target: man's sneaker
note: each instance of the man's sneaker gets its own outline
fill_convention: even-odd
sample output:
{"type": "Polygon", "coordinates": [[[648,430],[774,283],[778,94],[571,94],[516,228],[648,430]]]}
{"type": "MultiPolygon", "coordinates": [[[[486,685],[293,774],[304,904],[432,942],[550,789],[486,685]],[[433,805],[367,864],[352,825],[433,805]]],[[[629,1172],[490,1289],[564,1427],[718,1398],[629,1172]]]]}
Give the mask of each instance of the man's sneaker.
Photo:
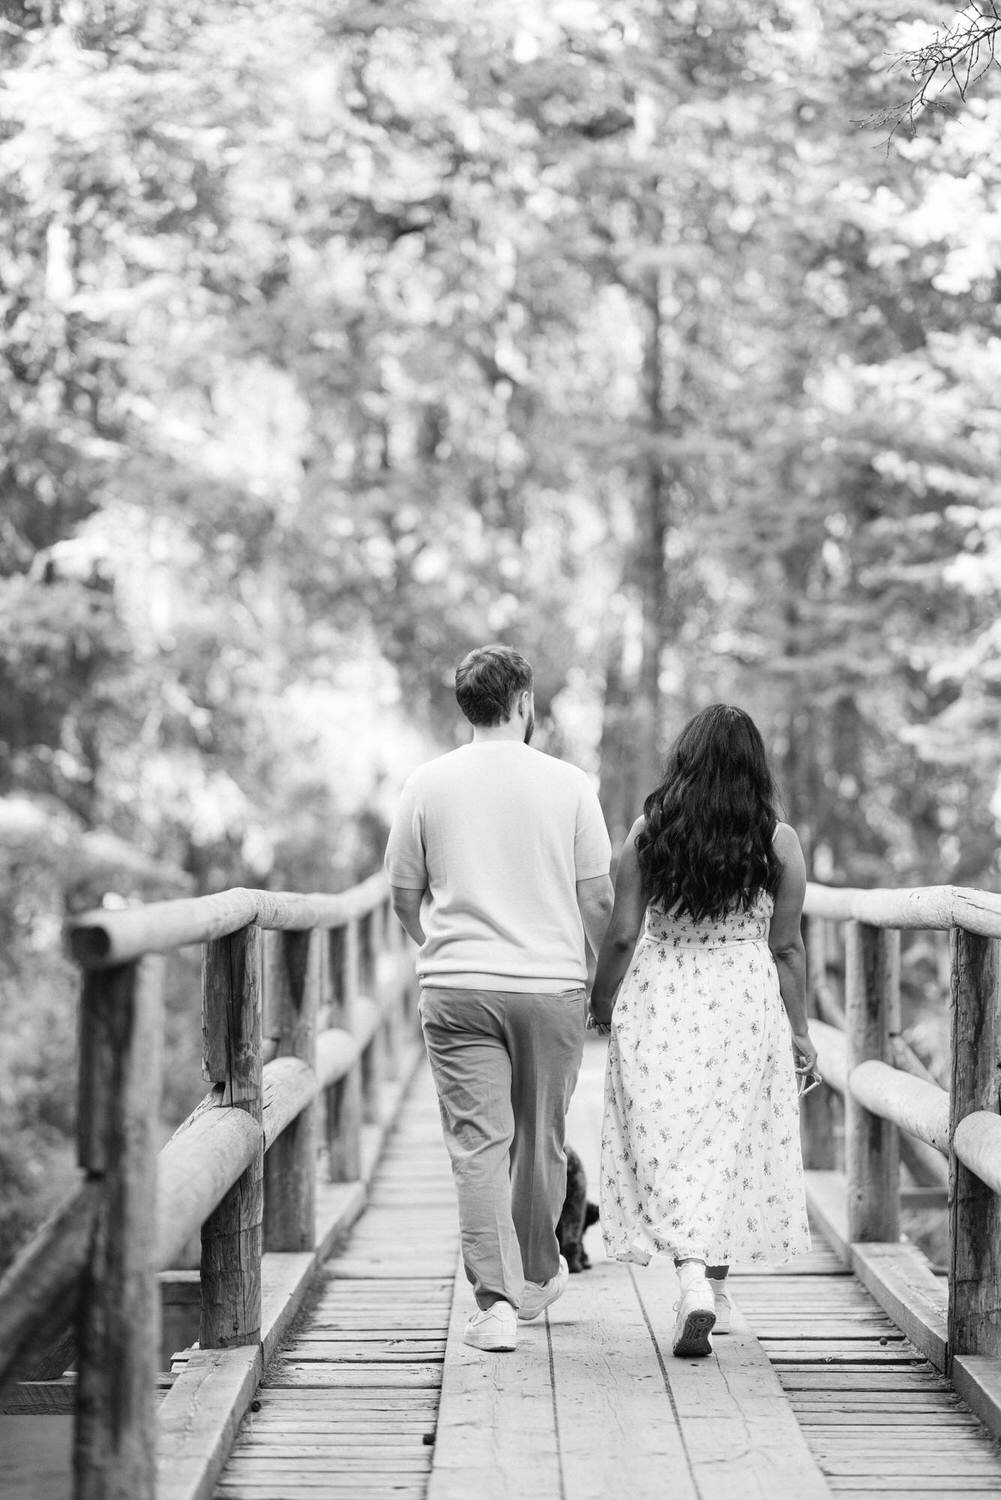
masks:
{"type": "Polygon", "coordinates": [[[542,1284],[526,1282],[521,1304],[516,1315],[522,1321],[529,1321],[539,1316],[543,1311],[563,1294],[569,1281],[569,1269],[566,1259],[561,1255],[559,1259],[559,1268],[555,1275],[542,1284]]]}
{"type": "Polygon", "coordinates": [[[478,1349],[490,1352],[510,1352],[516,1348],[518,1334],[516,1313],[512,1305],[500,1299],[487,1309],[480,1310],[468,1321],[464,1335],[464,1343],[478,1349]]]}
{"type": "Polygon", "coordinates": [[[712,1330],[714,1334],[729,1334],[731,1330],[731,1315],[732,1305],[726,1287],[725,1281],[712,1278],[707,1278],[710,1287],[713,1292],[716,1320],[712,1330]]]}
{"type": "Polygon", "coordinates": [[[707,1280],[703,1277],[683,1293],[677,1306],[678,1314],[673,1337],[673,1354],[678,1357],[705,1356],[711,1354],[712,1348],[709,1336],[716,1320],[714,1297],[707,1280]]]}

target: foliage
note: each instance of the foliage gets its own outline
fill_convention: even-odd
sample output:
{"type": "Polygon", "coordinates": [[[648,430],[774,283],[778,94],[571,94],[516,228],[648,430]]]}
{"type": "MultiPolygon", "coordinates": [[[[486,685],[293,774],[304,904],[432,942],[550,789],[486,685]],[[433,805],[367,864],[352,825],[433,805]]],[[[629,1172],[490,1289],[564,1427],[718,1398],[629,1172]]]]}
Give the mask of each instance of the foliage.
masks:
{"type": "MultiPolygon", "coordinates": [[[[18,1031],[14,1117],[45,1138],[49,1091],[69,1089],[72,992],[56,946],[63,910],[86,900],[233,884],[337,888],[375,868],[395,791],[406,770],[460,733],[450,682],[457,657],[483,638],[513,638],[537,664],[540,743],[594,772],[613,834],[625,831],[656,774],[665,742],[695,709],[716,698],[743,702],[761,723],[817,878],[998,886],[1001,518],[994,491],[1001,439],[994,397],[1001,373],[996,287],[1001,236],[1001,105],[987,79],[911,137],[854,125],[886,108],[886,65],[940,20],[940,8],[706,0],[555,0],[474,8],[448,0],[276,7],[259,0],[66,4],[5,8],[0,140],[0,789],[83,839],[119,840],[85,878],[55,880],[38,854],[48,927],[27,916],[14,872],[0,886],[18,1031]],[[50,1081],[30,1064],[43,989],[61,1060],[50,1081]]],[[[170,1035],[193,1069],[197,1039],[189,976],[177,978],[170,1035]]]]}

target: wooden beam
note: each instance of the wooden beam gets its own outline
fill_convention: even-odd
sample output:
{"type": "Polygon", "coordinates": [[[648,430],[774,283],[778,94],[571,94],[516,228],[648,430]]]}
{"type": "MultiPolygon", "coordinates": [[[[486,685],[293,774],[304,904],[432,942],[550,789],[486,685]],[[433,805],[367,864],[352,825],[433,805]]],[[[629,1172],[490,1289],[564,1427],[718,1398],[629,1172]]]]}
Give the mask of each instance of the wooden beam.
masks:
{"type": "Polygon", "coordinates": [[[381,871],[350,890],[334,895],[323,893],[306,894],[275,892],[236,888],[212,895],[167,901],[115,911],[95,910],[74,919],[68,927],[70,949],[77,961],[87,968],[110,967],[131,961],[150,951],[164,952],[185,945],[219,940],[253,923],[263,929],[299,930],[334,927],[366,914],[387,895],[386,877],[381,871]]]}
{"type": "Polygon", "coordinates": [[[950,1103],[948,1093],[936,1084],[922,1080],[881,1061],[870,1059],[852,1069],[848,1080],[850,1093],[870,1113],[890,1122],[947,1155],[949,1150],[950,1128],[950,1103]]]}
{"type": "MultiPolygon", "coordinates": [[[[158,1271],[173,1268],[182,1250],[256,1156],[260,1132],[251,1114],[224,1105],[224,1084],[219,1084],[202,1100],[162,1148],[158,1160],[158,1233],[155,1260],[158,1271]]],[[[276,1140],[302,1107],[325,1086],[344,1077],[359,1055],[358,1042],[345,1031],[330,1029],[318,1038],[316,1074],[297,1059],[276,1059],[262,1069],[262,1127],[265,1143],[276,1140]]],[[[359,1007],[363,1036],[371,1019],[364,1003],[359,1007]]]]}
{"type": "Polygon", "coordinates": [[[313,1101],[318,1088],[315,1072],[320,949],[318,935],[307,933],[279,933],[273,937],[278,961],[273,967],[272,1022],[277,1028],[279,1058],[268,1068],[271,1076],[287,1061],[296,1060],[305,1070],[308,1101],[299,1106],[274,1140],[272,1127],[265,1121],[264,1244],[265,1251],[311,1251],[315,1237],[315,1196],[317,1137],[317,1110],[313,1101]]]}
{"type": "MultiPolygon", "coordinates": [[[[853,922],[846,928],[846,1057],[848,1074],[866,1060],[888,1061],[891,1033],[899,1031],[899,933],[853,922]]],[[[848,1090],[845,1111],[845,1144],[849,1237],[851,1241],[895,1241],[899,1234],[899,1158],[896,1127],[866,1110],[848,1090]]]]}
{"type": "MultiPolygon", "coordinates": [[[[800,1106],[800,1117],[804,1164],[809,1169],[831,1170],[839,1166],[843,1147],[843,1107],[831,1087],[821,1087],[804,1096],[800,1106]]],[[[828,923],[822,918],[807,918],[806,923],[807,977],[807,997],[812,1032],[820,1015],[817,1005],[817,994],[826,983],[828,951],[828,923]]]]}
{"type": "Polygon", "coordinates": [[[462,1343],[462,1333],[473,1306],[461,1262],[456,1274],[428,1500],[508,1500],[519,1492],[501,1463],[514,1465],[534,1500],[563,1500],[552,1385],[545,1347],[545,1326],[525,1327],[515,1352],[486,1356],[462,1343]]]}
{"type": "Polygon", "coordinates": [[[78,1394],[74,1448],[75,1500],[154,1500],[159,1307],[153,1260],[155,1228],[155,1157],[159,1115],[162,961],[150,956],[135,964],[85,976],[81,1005],[79,1118],[78,1131],[80,1165],[100,1186],[77,1312],[78,1394]]]}
{"type": "MultiPolygon", "coordinates": [[[[829,1490],[771,1362],[735,1303],[733,1307],[730,1336],[715,1338],[713,1357],[702,1359],[677,1359],[671,1353],[678,1285],[674,1269],[657,1258],[649,1267],[631,1272],[657,1347],[699,1500],[829,1500],[829,1490]]],[[[662,1474],[655,1471],[649,1495],[671,1494],[662,1474]]],[[[679,1474],[679,1494],[685,1494],[686,1475],[679,1474]]],[[[735,1276],[732,1281],[739,1299],[740,1277],[735,1276]]]]}
{"type": "Polygon", "coordinates": [[[1001,1116],[990,1112],[977,1110],[968,1115],[957,1124],[953,1138],[953,1148],[959,1160],[997,1195],[1001,1193],[1001,1116]]]}
{"type": "Polygon", "coordinates": [[[950,1377],[955,1391],[985,1425],[995,1438],[1001,1438],[1001,1361],[993,1357],[972,1355],[955,1355],[951,1361],[950,1377]]]}
{"type": "Polygon", "coordinates": [[[28,1378],[45,1346],[60,1338],[74,1317],[81,1273],[86,1262],[101,1189],[99,1181],[86,1179],[60,1203],[0,1278],[0,1399],[19,1376],[28,1378]]]}
{"type": "MultiPolygon", "coordinates": [[[[328,1089],[325,1122],[330,1181],[349,1181],[361,1176],[360,1144],[363,1113],[360,1060],[340,1081],[328,1089]]],[[[356,1036],[357,1006],[359,995],[359,943],[358,924],[354,920],[330,933],[328,939],[328,970],[331,988],[330,1015],[334,1027],[356,1036]]]]}
{"type": "Polygon", "coordinates": [[[853,921],[885,929],[950,930],[957,927],[985,936],[1001,936],[1001,896],[976,889],[949,886],[891,889],[830,888],[810,882],[807,887],[804,909],[807,915],[848,922],[853,921]]]}
{"type": "Polygon", "coordinates": [[[263,1192],[262,1077],[261,1047],[262,1009],[260,930],[252,925],[206,945],[203,962],[203,1028],[204,1068],[207,1078],[223,1086],[220,1102],[246,1112],[259,1132],[253,1160],[202,1226],[202,1309],[200,1341],[203,1350],[259,1343],[261,1312],[260,1264],[262,1249],[263,1192]]]}
{"type": "Polygon", "coordinates": [[[184,1246],[210,1216],[234,1184],[255,1160],[260,1146],[260,1130],[251,1113],[223,1105],[224,1085],[219,1084],[192,1112],[163,1147],[157,1161],[158,1197],[155,1263],[157,1270],[173,1269],[184,1246]]]}
{"type": "Polygon", "coordinates": [[[367,1154],[363,1179],[347,1184],[318,1183],[318,1236],[315,1250],[301,1254],[270,1254],[262,1259],[261,1344],[222,1350],[189,1350],[177,1361],[175,1382],[160,1408],[157,1500],[210,1500],[240,1423],[254,1395],[267,1359],[276,1352],[322,1261],[363,1210],[371,1177],[383,1146],[390,1133],[421,1055],[413,1048],[403,1076],[389,1093],[386,1113],[367,1154]]]}
{"type": "Polygon", "coordinates": [[[946,1356],[946,1289],[943,1278],[936,1277],[921,1249],[909,1243],[850,1243],[845,1209],[845,1182],[840,1173],[808,1172],[807,1191],[811,1215],[840,1258],[931,1362],[943,1370],[946,1356]]]}
{"type": "Polygon", "coordinates": [[[901,1330],[937,1369],[944,1371],[947,1360],[947,1310],[948,1294],[944,1279],[935,1276],[925,1255],[917,1246],[907,1243],[891,1244],[858,1244],[852,1246],[851,1268],[901,1330]]]}
{"type": "MultiPolygon", "coordinates": [[[[993,1190],[954,1153],[950,1185],[951,1219],[949,1342],[950,1363],[958,1354],[1001,1356],[1001,1201],[993,1190]]],[[[952,940],[952,1125],[954,1134],[966,1116],[983,1111],[997,1115],[1001,1098],[1001,1013],[997,941],[957,929],[952,940]]]]}
{"type": "Polygon", "coordinates": [[[159,1420],[157,1500],[211,1500],[217,1480],[228,1457],[236,1432],[257,1388],[263,1368],[259,1345],[227,1349],[193,1350],[161,1405],[159,1420]]]}

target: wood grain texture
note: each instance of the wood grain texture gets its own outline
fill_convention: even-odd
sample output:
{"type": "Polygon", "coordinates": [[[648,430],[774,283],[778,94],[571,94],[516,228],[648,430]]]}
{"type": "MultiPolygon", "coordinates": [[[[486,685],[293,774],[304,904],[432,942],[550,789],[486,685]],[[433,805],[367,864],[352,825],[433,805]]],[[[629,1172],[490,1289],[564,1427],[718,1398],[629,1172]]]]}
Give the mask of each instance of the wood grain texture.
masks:
{"type": "Polygon", "coordinates": [[[156,1265],[159,1270],[172,1268],[186,1243],[196,1233],[248,1166],[255,1160],[260,1144],[260,1128],[251,1113],[223,1105],[224,1087],[221,1083],[201,1101],[161,1150],[157,1162],[158,1197],[157,1208],[156,1265]]]}
{"type": "Polygon", "coordinates": [[[250,1163],[202,1226],[200,1343],[203,1349],[227,1348],[260,1342],[263,1191],[262,1074],[262,998],[261,933],[257,927],[248,927],[205,946],[203,962],[203,1038],[204,1070],[208,1078],[222,1087],[220,1103],[246,1112],[258,1131],[258,1142],[250,1163]]]}
{"type": "MultiPolygon", "coordinates": [[[[954,1154],[951,1161],[950,1204],[951,1253],[950,1258],[949,1358],[964,1354],[1001,1356],[1001,1198],[954,1154]]],[[[952,1130],[968,1115],[981,1111],[998,1114],[1001,1109],[1001,1005],[997,941],[957,930],[952,938],[952,1130]]]]}
{"type": "MultiPolygon", "coordinates": [[[[740,1306],[760,1338],[832,1494],[847,1490],[874,1500],[884,1494],[936,1493],[948,1494],[967,1485],[1001,1492],[1001,1457],[985,1430],[944,1379],[899,1332],[861,1340],[845,1337],[845,1318],[880,1318],[880,1308],[855,1277],[840,1275],[827,1281],[824,1298],[825,1318],[817,1319],[817,1300],[808,1277],[738,1272],[733,1281],[740,1306]]],[[[867,1264],[877,1285],[892,1291],[909,1305],[923,1298],[937,1305],[941,1331],[941,1290],[912,1246],[863,1244],[853,1247],[860,1265],[867,1264]]]]}
{"type": "MultiPolygon", "coordinates": [[[[63,1200],[8,1267],[0,1281],[0,1399],[7,1395],[18,1375],[28,1379],[39,1361],[39,1354],[59,1338],[74,1318],[80,1279],[88,1254],[102,1184],[96,1180],[85,1180],[63,1200]]],[[[54,1378],[63,1371],[51,1370],[47,1378],[54,1378]]]]}
{"type": "MultiPolygon", "coordinates": [[[[267,1493],[294,1500],[299,1495],[425,1494],[432,1459],[428,1436],[433,1438],[457,1246],[457,1227],[447,1157],[441,1143],[433,1092],[423,1072],[406,1102],[402,1128],[384,1152],[371,1186],[373,1225],[367,1236],[373,1250],[378,1247],[378,1275],[369,1267],[356,1242],[366,1237],[367,1214],[336,1250],[314,1285],[308,1309],[287,1332],[283,1347],[275,1352],[216,1490],[218,1496],[267,1493]],[[414,1185],[426,1193],[431,1207],[424,1217],[412,1192],[396,1204],[397,1189],[414,1185]],[[351,1264],[355,1274],[341,1275],[343,1263],[351,1264]],[[415,1248],[419,1246],[420,1266],[415,1268],[415,1248]]],[[[263,1264],[274,1271],[299,1259],[291,1255],[268,1255],[263,1264]]],[[[403,1086],[395,1083],[384,1092],[387,1106],[403,1097],[403,1086]]]]}
{"type": "Polygon", "coordinates": [[[363,1108],[360,1054],[363,1046],[358,1027],[358,1008],[360,973],[359,935],[357,921],[352,921],[328,934],[325,969],[330,987],[328,1009],[331,1026],[354,1037],[358,1051],[357,1061],[327,1089],[324,1124],[330,1181],[349,1181],[361,1175],[361,1135],[363,1108]]]}
{"type": "Polygon", "coordinates": [[[193,1350],[161,1407],[158,1452],[157,1500],[208,1500],[225,1462],[241,1418],[252,1400],[262,1370],[261,1353],[259,1346],[244,1346],[226,1350],[193,1350]]]}
{"type": "MultiPolygon", "coordinates": [[[[834,1088],[827,1086],[812,1091],[803,1097],[800,1104],[802,1149],[805,1167],[816,1170],[832,1170],[840,1167],[843,1148],[843,1107],[834,1088]]],[[[807,996],[811,1033],[822,1016],[819,997],[826,991],[829,941],[829,924],[823,917],[806,918],[807,996]]]]}
{"type": "Polygon", "coordinates": [[[738,1291],[733,1316],[733,1333],[713,1339],[713,1356],[702,1359],[676,1359],[671,1351],[678,1283],[672,1267],[657,1263],[632,1273],[664,1366],[685,1447],[700,1500],[730,1500],[733,1495],[763,1500],[826,1500],[829,1490],[802,1434],[769,1361],[740,1311],[738,1291]]]}
{"type": "Polygon", "coordinates": [[[950,1102],[948,1093],[936,1084],[916,1077],[882,1061],[871,1059],[855,1066],[849,1074],[848,1085],[852,1096],[870,1113],[893,1124],[938,1150],[944,1155],[948,1155],[950,1136],[950,1102]]]}
{"type": "MultiPolygon", "coordinates": [[[[846,929],[845,969],[847,1074],[850,1078],[855,1067],[871,1058],[885,1063],[890,1055],[890,1035],[899,1031],[899,933],[852,921],[846,929]]],[[[845,1163],[849,1236],[852,1241],[895,1241],[899,1234],[899,1156],[896,1127],[865,1109],[849,1089],[845,1099],[845,1163]]]]}
{"type": "Polygon", "coordinates": [[[606,1261],[587,1273],[572,1277],[567,1293],[548,1311],[548,1335],[543,1323],[528,1326],[521,1338],[531,1340],[539,1362],[545,1360],[548,1342],[556,1412],[560,1462],[565,1492],[583,1500],[600,1500],[612,1494],[628,1495],[631,1500],[663,1500],[665,1474],[671,1474],[671,1500],[698,1500],[699,1491],[689,1463],[686,1440],[672,1410],[661,1361],[633,1275],[606,1261]]]}
{"type": "Polygon", "coordinates": [[[852,1267],[857,1277],[915,1346],[939,1370],[945,1370],[947,1345],[947,1288],[942,1279],[934,1275],[926,1258],[915,1245],[905,1244],[853,1245],[852,1267]]]}
{"type": "Polygon", "coordinates": [[[427,1492],[429,1500],[508,1500],[512,1492],[511,1473],[532,1475],[533,1500],[563,1500],[554,1403],[545,1340],[545,1325],[524,1331],[514,1353],[488,1355],[462,1344],[464,1326],[474,1310],[468,1285],[461,1266],[456,1271],[433,1469],[427,1492]]]}
{"type": "Polygon", "coordinates": [[[155,1488],[155,1399],[159,1345],[159,1307],[154,1268],[155,1206],[155,1161],[161,1067],[163,962],[157,956],[85,977],[81,1003],[79,1121],[80,1164],[100,1185],[77,1308],[77,1415],[74,1434],[75,1500],[153,1500],[155,1488]]]}
{"type": "Polygon", "coordinates": [[[1001,1194],[1001,1116],[988,1111],[976,1110],[961,1119],[956,1126],[953,1138],[953,1148],[959,1161],[992,1190],[995,1195],[1001,1194]]]}
{"type": "Polygon", "coordinates": [[[75,918],[68,926],[69,945],[74,958],[85,968],[111,967],[135,960],[147,952],[164,952],[185,945],[215,941],[254,923],[260,928],[288,931],[335,927],[364,915],[386,900],[388,888],[384,874],[379,872],[351,889],[339,894],[301,894],[235,888],[211,895],[153,903],[117,911],[95,910],[75,918]]]}
{"type": "Polygon", "coordinates": [[[891,889],[830,888],[810,882],[807,887],[804,909],[807,915],[848,922],[853,921],[881,928],[947,930],[958,927],[987,936],[1001,936],[1001,896],[975,889],[950,886],[891,889]]]}
{"type": "Polygon", "coordinates": [[[317,933],[284,932],[267,934],[274,960],[268,965],[269,989],[268,1002],[269,1030],[277,1042],[278,1056],[266,1070],[263,1124],[265,1141],[263,1242],[265,1251],[299,1252],[313,1249],[316,1230],[315,1217],[316,1160],[318,1143],[316,1052],[320,970],[320,939],[317,933]],[[268,1091],[279,1067],[289,1070],[289,1077],[276,1092],[287,1101],[281,1121],[276,1107],[270,1120],[268,1091]]]}

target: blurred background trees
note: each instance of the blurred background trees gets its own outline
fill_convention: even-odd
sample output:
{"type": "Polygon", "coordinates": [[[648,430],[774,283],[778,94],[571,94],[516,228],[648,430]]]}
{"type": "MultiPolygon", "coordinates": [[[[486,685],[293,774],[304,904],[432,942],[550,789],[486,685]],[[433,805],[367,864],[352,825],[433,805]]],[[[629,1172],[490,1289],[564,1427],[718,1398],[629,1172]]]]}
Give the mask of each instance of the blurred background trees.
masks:
{"type": "MultiPolygon", "coordinates": [[[[870,124],[906,107],[911,81],[887,62],[922,47],[953,15],[943,5],[784,0],[500,0],[484,9],[448,0],[273,5],[263,0],[19,0],[0,16],[0,922],[0,974],[12,1047],[0,1049],[1,1259],[41,1207],[62,1144],[73,1049],[73,983],[58,950],[67,908],[237,884],[337,889],[376,867],[399,780],[461,734],[450,684],[456,661],[475,642],[509,639],[537,664],[540,745],[589,768],[617,838],[636,814],[672,735],[706,701],[740,701],[761,723],[816,879],[860,884],[957,882],[999,888],[1000,528],[1001,99],[989,76],[908,132],[870,124]]],[[[172,1036],[191,1052],[192,976],[181,972],[172,993],[172,1036]]]]}

